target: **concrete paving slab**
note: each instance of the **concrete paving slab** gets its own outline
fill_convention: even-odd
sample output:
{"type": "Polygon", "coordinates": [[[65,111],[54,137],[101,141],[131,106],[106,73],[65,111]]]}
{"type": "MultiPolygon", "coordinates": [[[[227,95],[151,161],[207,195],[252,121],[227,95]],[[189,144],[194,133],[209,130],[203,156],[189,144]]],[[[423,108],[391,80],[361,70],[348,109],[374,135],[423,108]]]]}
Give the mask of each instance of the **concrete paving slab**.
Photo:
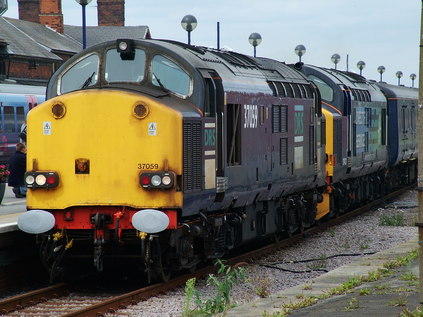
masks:
{"type": "MultiPolygon", "coordinates": [[[[333,317],[342,316],[361,317],[365,316],[382,317],[398,316],[403,309],[415,310],[419,303],[419,296],[415,281],[404,281],[401,277],[412,272],[417,278],[419,274],[418,262],[416,258],[410,265],[397,268],[395,274],[377,281],[364,284],[354,289],[349,294],[333,296],[327,299],[320,300],[312,306],[291,312],[290,317],[300,317],[304,316],[317,317],[333,317]],[[366,296],[359,295],[369,292],[366,296]]],[[[311,283],[299,285],[279,292],[263,299],[259,299],[250,303],[236,307],[226,312],[224,316],[241,316],[245,317],[270,316],[279,312],[284,305],[290,303],[295,305],[308,296],[319,296],[327,293],[332,289],[339,286],[354,277],[365,276],[370,272],[375,272],[386,263],[394,261],[401,256],[405,256],[419,247],[416,239],[387,250],[357,260],[313,279],[311,283]]]]}

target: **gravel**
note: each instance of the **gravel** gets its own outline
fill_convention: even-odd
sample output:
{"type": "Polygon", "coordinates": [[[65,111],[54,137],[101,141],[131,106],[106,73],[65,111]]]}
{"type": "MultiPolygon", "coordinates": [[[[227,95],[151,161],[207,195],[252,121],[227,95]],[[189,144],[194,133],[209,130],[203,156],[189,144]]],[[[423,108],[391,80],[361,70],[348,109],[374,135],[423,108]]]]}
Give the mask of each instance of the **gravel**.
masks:
{"type": "MultiPolygon", "coordinates": [[[[313,279],[326,272],[355,260],[359,257],[384,250],[417,237],[418,233],[414,223],[418,220],[417,191],[410,190],[383,208],[377,209],[323,232],[304,239],[301,243],[278,252],[270,256],[261,259],[245,268],[246,281],[234,287],[231,294],[231,299],[239,305],[258,298],[259,294],[274,293],[299,284],[311,284],[313,279]],[[298,261],[315,259],[313,261],[299,262],[298,261]],[[294,273],[290,271],[301,271],[301,273],[294,273]],[[390,225],[381,225],[382,222],[390,225]]],[[[152,317],[181,316],[184,297],[184,289],[180,288],[166,294],[155,297],[108,316],[123,316],[152,317]]],[[[213,289],[205,285],[205,281],[197,281],[196,288],[204,299],[212,297],[213,289]]]]}

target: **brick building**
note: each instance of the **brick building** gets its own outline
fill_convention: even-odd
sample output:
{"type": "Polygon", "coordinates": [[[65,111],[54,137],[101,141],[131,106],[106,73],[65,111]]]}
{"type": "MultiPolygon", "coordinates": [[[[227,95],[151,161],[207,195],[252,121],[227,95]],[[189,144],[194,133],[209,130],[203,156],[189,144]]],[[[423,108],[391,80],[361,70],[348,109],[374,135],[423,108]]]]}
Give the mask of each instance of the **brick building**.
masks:
{"type": "MultiPolygon", "coordinates": [[[[78,26],[64,25],[61,4],[61,0],[17,0],[19,7],[19,19],[0,17],[0,80],[14,80],[19,83],[45,85],[53,73],[63,62],[82,49],[82,27],[78,26]]],[[[140,26],[124,27],[124,0],[97,0],[99,27],[87,27],[87,46],[91,46],[101,42],[121,38],[129,38],[138,39],[151,38],[148,26],[140,26]]]]}

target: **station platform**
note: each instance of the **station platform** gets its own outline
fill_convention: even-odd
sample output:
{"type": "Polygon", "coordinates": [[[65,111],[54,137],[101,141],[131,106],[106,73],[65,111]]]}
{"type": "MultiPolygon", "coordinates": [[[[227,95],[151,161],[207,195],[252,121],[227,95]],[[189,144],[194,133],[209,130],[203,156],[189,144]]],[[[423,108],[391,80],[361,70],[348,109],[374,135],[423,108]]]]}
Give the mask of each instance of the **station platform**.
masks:
{"type": "Polygon", "coordinates": [[[18,230],[17,224],[17,220],[19,215],[26,211],[26,198],[17,198],[16,199],[11,187],[6,187],[5,194],[0,206],[0,234],[4,233],[18,230]]]}
{"type": "MultiPolygon", "coordinates": [[[[232,316],[255,317],[259,316],[270,317],[281,317],[285,316],[294,317],[361,317],[365,316],[378,317],[397,317],[405,311],[410,312],[415,311],[417,307],[421,306],[419,288],[419,258],[412,260],[409,264],[396,267],[391,269],[392,274],[377,279],[371,282],[365,282],[339,295],[327,295],[351,285],[353,280],[358,280],[362,277],[374,276],[378,269],[386,271],[386,267],[391,267],[393,263],[399,263],[398,259],[409,255],[419,247],[416,239],[387,250],[362,258],[315,278],[310,283],[296,286],[271,295],[267,298],[260,299],[234,308],[226,312],[224,316],[232,316]],[[289,308],[291,313],[286,313],[289,308]]],[[[422,316],[421,314],[412,315],[403,316],[422,316]]]]}

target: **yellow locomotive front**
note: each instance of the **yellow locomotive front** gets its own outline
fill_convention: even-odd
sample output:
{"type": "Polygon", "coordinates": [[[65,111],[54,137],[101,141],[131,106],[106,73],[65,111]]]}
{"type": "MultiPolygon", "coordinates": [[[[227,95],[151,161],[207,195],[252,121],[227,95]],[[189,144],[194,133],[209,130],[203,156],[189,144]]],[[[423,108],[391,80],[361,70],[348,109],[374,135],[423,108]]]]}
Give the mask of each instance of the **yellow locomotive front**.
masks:
{"type": "Polygon", "coordinates": [[[148,43],[143,47],[136,47],[133,40],[119,40],[114,43],[109,42],[86,50],[64,64],[52,78],[48,87],[47,100],[30,112],[27,119],[28,131],[27,171],[25,181],[28,188],[27,201],[28,211],[19,218],[18,225],[22,231],[42,235],[41,251],[42,259],[50,270],[51,281],[58,276],[64,259],[79,257],[93,259],[98,272],[103,269],[103,257],[112,256],[140,257],[149,277],[156,272],[166,279],[161,259],[169,238],[169,229],[176,229],[183,202],[182,188],[183,158],[183,114],[199,116],[198,110],[184,101],[184,96],[190,94],[193,88],[192,79],[188,72],[163,52],[159,53],[148,43]]]}
{"type": "Polygon", "coordinates": [[[176,191],[176,175],[182,174],[182,132],[181,115],[176,111],[152,99],[137,94],[112,90],[94,90],[78,91],[51,99],[32,111],[28,117],[29,136],[28,141],[28,163],[27,184],[30,189],[28,194],[27,203],[29,209],[65,210],[66,208],[78,206],[124,206],[136,208],[181,208],[181,192],[176,191]],[[59,180],[56,188],[45,188],[37,183],[37,176],[48,171],[57,173],[59,180]],[[173,193],[151,190],[145,190],[143,186],[151,184],[151,180],[145,179],[149,174],[161,176],[159,187],[165,188],[173,193]]]}

